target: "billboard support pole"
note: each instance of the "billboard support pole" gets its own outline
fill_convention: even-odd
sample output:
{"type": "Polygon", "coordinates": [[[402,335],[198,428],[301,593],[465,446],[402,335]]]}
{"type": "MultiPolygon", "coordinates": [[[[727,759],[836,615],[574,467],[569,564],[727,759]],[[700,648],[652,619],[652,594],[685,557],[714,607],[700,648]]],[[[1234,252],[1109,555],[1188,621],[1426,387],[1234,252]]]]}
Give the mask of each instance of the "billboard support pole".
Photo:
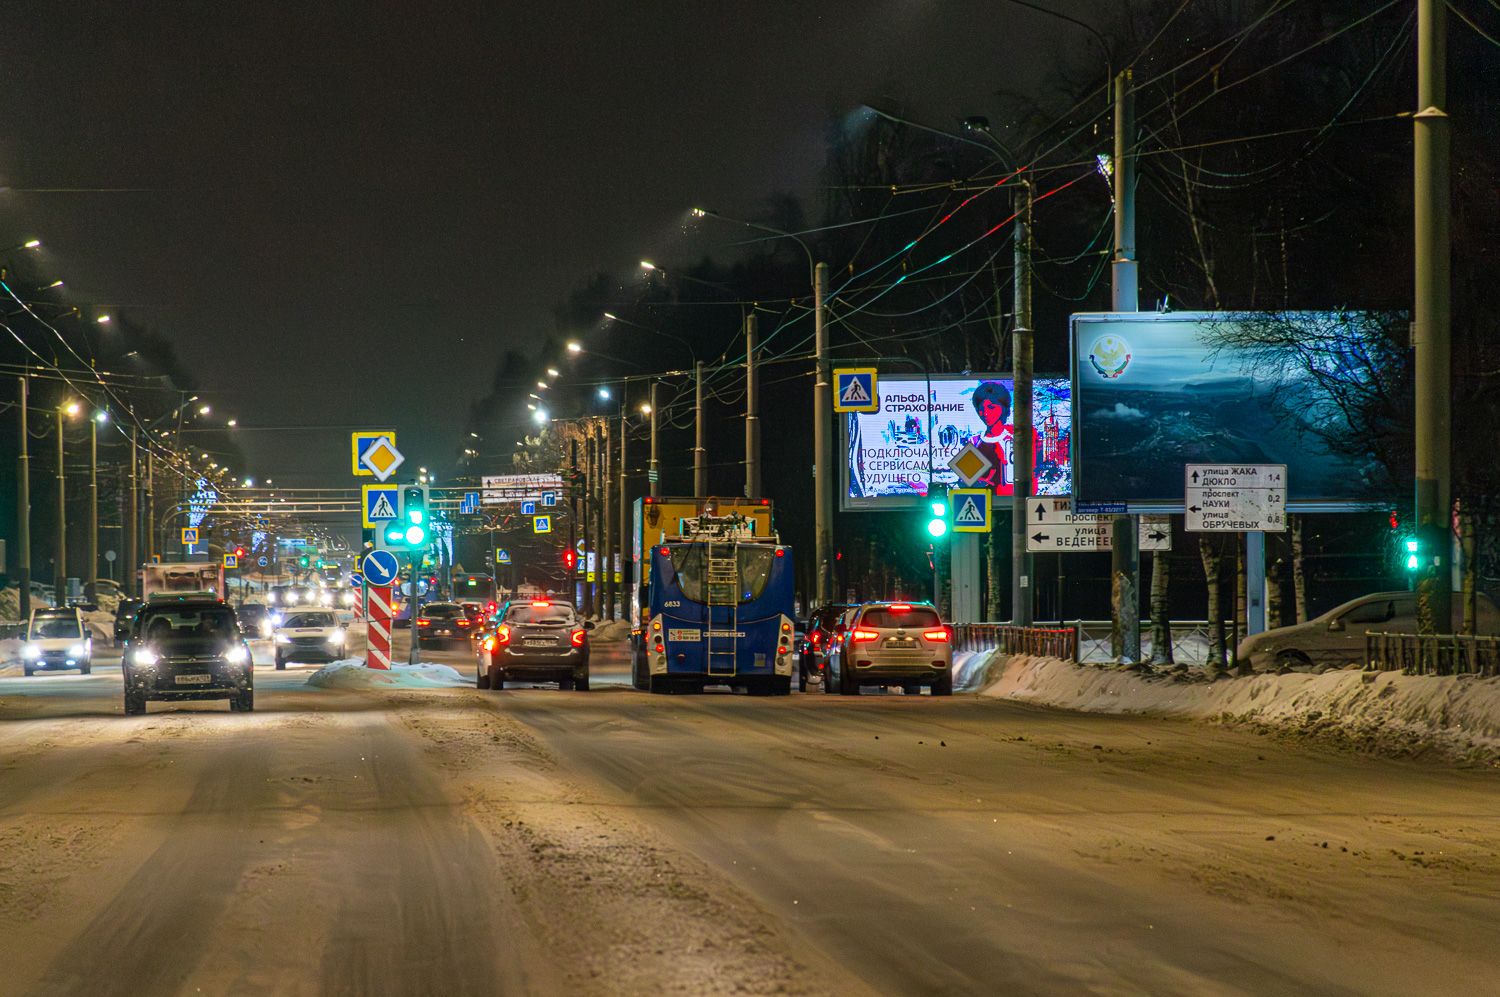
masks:
{"type": "Polygon", "coordinates": [[[1266,627],[1265,533],[1261,531],[1247,531],[1245,549],[1246,557],[1246,636],[1264,632],[1266,627]]]}
{"type": "Polygon", "coordinates": [[[1418,0],[1418,106],[1414,121],[1415,283],[1413,337],[1415,372],[1415,517],[1421,555],[1418,581],[1418,632],[1426,635],[1452,631],[1450,560],[1451,539],[1450,456],[1450,207],[1449,174],[1450,124],[1446,111],[1446,12],[1443,0],[1418,0]]]}
{"type": "MultiPolygon", "coordinates": [[[[1033,621],[1032,559],[1027,549],[1026,526],[1026,502],[1034,487],[1033,375],[1034,341],[1031,310],[1031,264],[1030,241],[1031,189],[1029,181],[1023,181],[1015,196],[1014,274],[1013,385],[1012,399],[1013,411],[1012,455],[1014,475],[1012,491],[1012,625],[1029,627],[1033,621]]],[[[965,578],[964,583],[978,589],[978,560],[976,556],[966,566],[975,573],[972,580],[965,578]]],[[[955,609],[959,581],[955,574],[955,609]]]]}
{"type": "MultiPolygon", "coordinates": [[[[1115,77],[1115,136],[1113,166],[1115,217],[1115,248],[1112,266],[1112,310],[1116,312],[1134,312],[1139,310],[1135,228],[1136,163],[1134,149],[1134,114],[1131,71],[1127,68],[1115,77]]],[[[1114,516],[1112,538],[1112,622],[1111,633],[1112,655],[1118,663],[1133,663],[1140,661],[1139,592],[1139,562],[1137,516],[1114,516]]]]}

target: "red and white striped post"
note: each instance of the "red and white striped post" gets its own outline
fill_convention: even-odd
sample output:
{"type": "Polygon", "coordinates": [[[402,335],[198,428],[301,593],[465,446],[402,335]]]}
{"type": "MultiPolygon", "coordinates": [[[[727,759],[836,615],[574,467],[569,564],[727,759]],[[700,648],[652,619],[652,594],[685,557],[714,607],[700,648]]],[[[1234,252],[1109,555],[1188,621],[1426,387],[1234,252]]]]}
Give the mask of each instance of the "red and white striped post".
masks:
{"type": "Polygon", "coordinates": [[[386,670],[390,669],[391,629],[392,615],[390,586],[367,586],[367,668],[386,670]]]}

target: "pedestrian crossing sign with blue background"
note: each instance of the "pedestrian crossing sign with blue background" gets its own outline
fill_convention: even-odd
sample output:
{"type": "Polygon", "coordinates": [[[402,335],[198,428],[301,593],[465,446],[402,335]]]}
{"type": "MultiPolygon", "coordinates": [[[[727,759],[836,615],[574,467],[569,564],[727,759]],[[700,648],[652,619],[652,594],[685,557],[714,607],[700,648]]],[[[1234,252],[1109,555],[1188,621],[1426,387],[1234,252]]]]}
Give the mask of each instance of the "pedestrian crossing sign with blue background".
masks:
{"type": "Polygon", "coordinates": [[[399,499],[399,485],[367,485],[363,487],[364,509],[363,525],[367,528],[376,528],[379,524],[397,519],[399,499]]]}
{"type": "Polygon", "coordinates": [[[834,409],[838,412],[877,412],[881,409],[877,391],[877,371],[873,368],[855,368],[834,370],[834,409]]]}
{"type": "Polygon", "coordinates": [[[974,489],[950,489],[949,494],[952,516],[952,529],[956,532],[992,532],[992,503],[991,494],[988,489],[974,489]]]}

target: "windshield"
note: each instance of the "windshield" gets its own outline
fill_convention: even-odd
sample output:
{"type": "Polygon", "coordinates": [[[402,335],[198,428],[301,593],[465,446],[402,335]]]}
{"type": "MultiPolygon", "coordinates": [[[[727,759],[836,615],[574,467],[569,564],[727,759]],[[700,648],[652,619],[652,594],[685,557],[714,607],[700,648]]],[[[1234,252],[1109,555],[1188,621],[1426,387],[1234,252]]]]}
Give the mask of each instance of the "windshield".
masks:
{"type": "Polygon", "coordinates": [[[941,621],[935,610],[929,607],[914,606],[908,608],[898,609],[894,607],[873,607],[865,611],[859,625],[880,629],[914,629],[941,626],[941,621]]]}
{"type": "Polygon", "coordinates": [[[714,548],[714,557],[709,556],[710,544],[691,544],[671,548],[671,560],[677,575],[677,583],[685,598],[694,602],[721,605],[743,604],[759,598],[768,582],[776,554],[772,548],[747,546],[714,548]]]}
{"type": "Polygon", "coordinates": [[[528,603],[509,606],[504,618],[506,622],[520,624],[539,624],[570,625],[576,622],[576,617],[573,609],[570,605],[554,604],[535,606],[528,603]]]}
{"type": "Polygon", "coordinates": [[[76,616],[71,616],[39,617],[34,621],[31,635],[32,639],[78,639],[83,636],[76,616]]]}
{"type": "Polygon", "coordinates": [[[492,597],[494,589],[494,581],[487,576],[462,576],[453,578],[452,585],[454,599],[471,598],[486,600],[492,597]]]}
{"type": "Polygon", "coordinates": [[[334,614],[327,612],[302,612],[288,614],[281,625],[284,628],[298,628],[331,627],[336,625],[334,614]]]}
{"type": "Polygon", "coordinates": [[[431,604],[422,608],[421,615],[429,619],[446,620],[451,620],[467,618],[469,614],[464,607],[452,604],[431,604]]]}
{"type": "Polygon", "coordinates": [[[226,641],[238,640],[239,633],[233,612],[228,606],[211,606],[207,607],[163,607],[146,611],[138,619],[138,631],[149,642],[187,638],[194,639],[215,638],[226,641]]]}

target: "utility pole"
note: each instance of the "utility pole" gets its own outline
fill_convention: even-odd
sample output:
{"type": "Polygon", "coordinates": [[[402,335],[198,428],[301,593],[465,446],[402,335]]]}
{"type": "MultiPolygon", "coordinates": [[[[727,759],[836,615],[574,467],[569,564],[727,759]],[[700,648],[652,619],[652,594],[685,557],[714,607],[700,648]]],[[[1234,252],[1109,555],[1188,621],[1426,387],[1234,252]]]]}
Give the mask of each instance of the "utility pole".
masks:
{"type": "Polygon", "coordinates": [[[57,450],[58,465],[57,472],[57,529],[54,559],[54,606],[62,607],[65,603],[66,591],[66,527],[64,445],[64,407],[60,404],[56,410],[57,450]]]}
{"type": "Polygon", "coordinates": [[[614,569],[616,540],[611,503],[614,479],[613,458],[614,453],[610,436],[610,423],[607,417],[601,420],[602,443],[600,492],[601,500],[601,534],[604,565],[602,581],[603,603],[600,615],[603,620],[615,619],[615,576],[614,569]]]}
{"type": "Polygon", "coordinates": [[[1034,337],[1031,310],[1031,266],[1030,237],[1031,189],[1029,181],[1023,180],[1014,197],[1016,219],[1014,240],[1013,419],[1012,458],[1014,473],[1012,505],[1012,626],[1030,626],[1033,621],[1032,559],[1027,549],[1027,500],[1032,490],[1034,473],[1033,384],[1034,337]]]}
{"type": "MultiPolygon", "coordinates": [[[[1115,214],[1114,221],[1115,248],[1112,266],[1112,310],[1116,312],[1134,312],[1139,310],[1135,231],[1135,209],[1136,163],[1134,147],[1134,113],[1131,70],[1127,69],[1115,76],[1115,136],[1113,166],[1115,214]]],[[[1122,515],[1112,518],[1112,621],[1111,634],[1112,654],[1117,662],[1134,663],[1141,659],[1138,598],[1139,584],[1139,558],[1136,516],[1122,515]]]]}
{"type": "Polygon", "coordinates": [[[621,550],[621,599],[622,619],[631,620],[631,607],[628,602],[633,569],[632,537],[628,526],[631,510],[628,498],[628,476],[627,447],[629,434],[627,398],[628,386],[621,391],[621,423],[619,477],[619,546],[621,550]]]}
{"type": "Polygon", "coordinates": [[[827,263],[818,263],[815,268],[814,293],[815,352],[816,358],[814,397],[815,476],[815,552],[816,564],[815,607],[833,602],[833,575],[831,521],[832,517],[833,483],[831,434],[833,417],[824,301],[826,293],[827,263]]]}
{"type": "Polygon", "coordinates": [[[22,621],[30,620],[31,604],[31,561],[30,538],[28,394],[27,378],[23,375],[18,378],[19,386],[19,440],[17,464],[17,502],[18,536],[17,540],[18,618],[22,621]]]}
{"type": "Polygon", "coordinates": [[[1452,632],[1450,560],[1451,534],[1450,459],[1451,402],[1450,389],[1450,124],[1446,109],[1446,12],[1443,0],[1418,0],[1418,109],[1414,118],[1415,216],[1415,304],[1414,315],[1415,389],[1415,513],[1421,556],[1418,584],[1418,633],[1437,634],[1452,632]]]}
{"type": "Polygon", "coordinates": [[[651,385],[650,400],[650,451],[648,477],[649,493],[651,497],[659,497],[661,493],[658,454],[658,436],[660,412],[659,391],[659,381],[653,381],[651,385]]]}
{"type": "Polygon", "coordinates": [[[761,454],[758,406],[759,373],[756,366],[757,336],[757,317],[753,308],[745,319],[746,342],[746,461],[745,498],[758,499],[761,495],[761,454]]]}
{"type": "Polygon", "coordinates": [[[584,442],[584,491],[581,503],[581,519],[583,531],[583,601],[582,612],[585,617],[594,615],[597,568],[593,578],[589,579],[587,563],[591,555],[597,563],[597,537],[593,528],[595,465],[595,441],[591,426],[586,423],[584,442]]]}
{"type": "Polygon", "coordinates": [[[145,523],[145,539],[146,543],[144,561],[154,562],[158,549],[156,523],[154,512],[154,455],[148,446],[146,457],[146,476],[144,509],[145,523]]]}
{"type": "Polygon", "coordinates": [[[132,417],[131,434],[131,456],[125,525],[123,532],[124,564],[121,577],[122,589],[126,597],[134,597],[136,593],[136,574],[139,568],[139,525],[138,464],[137,430],[132,417]]]}
{"type": "Polygon", "coordinates": [[[699,499],[707,497],[706,435],[706,418],[703,375],[703,363],[698,360],[695,364],[695,397],[696,431],[694,454],[694,497],[699,499]]]}
{"type": "Polygon", "coordinates": [[[578,510],[579,500],[576,483],[578,466],[577,457],[577,441],[570,432],[568,444],[570,472],[568,486],[569,503],[568,556],[564,561],[565,565],[571,561],[574,566],[566,571],[566,591],[568,600],[577,606],[580,600],[577,583],[577,561],[576,556],[578,536],[578,510]]]}
{"type": "Polygon", "coordinates": [[[95,598],[97,586],[98,539],[98,487],[97,476],[98,454],[97,443],[98,413],[89,419],[91,429],[90,438],[91,454],[89,484],[88,537],[85,570],[83,574],[86,596],[90,599],[95,598]]]}

